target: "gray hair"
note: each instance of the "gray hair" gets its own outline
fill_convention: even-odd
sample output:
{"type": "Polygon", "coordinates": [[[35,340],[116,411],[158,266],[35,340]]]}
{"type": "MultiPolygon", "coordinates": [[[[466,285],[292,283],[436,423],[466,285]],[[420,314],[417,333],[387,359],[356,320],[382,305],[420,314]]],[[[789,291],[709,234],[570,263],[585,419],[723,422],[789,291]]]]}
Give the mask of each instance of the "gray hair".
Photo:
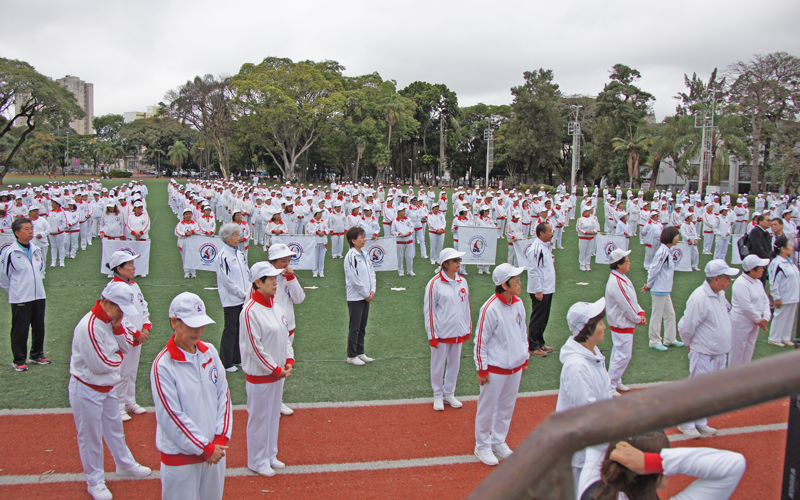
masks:
{"type": "Polygon", "coordinates": [[[31,219],[26,217],[22,217],[20,218],[15,218],[12,222],[11,226],[12,232],[16,236],[17,231],[18,232],[20,231],[25,223],[33,225],[31,219]]]}
{"type": "Polygon", "coordinates": [[[241,225],[234,223],[229,223],[222,226],[219,231],[219,235],[223,242],[227,243],[233,234],[240,232],[241,225]]]}

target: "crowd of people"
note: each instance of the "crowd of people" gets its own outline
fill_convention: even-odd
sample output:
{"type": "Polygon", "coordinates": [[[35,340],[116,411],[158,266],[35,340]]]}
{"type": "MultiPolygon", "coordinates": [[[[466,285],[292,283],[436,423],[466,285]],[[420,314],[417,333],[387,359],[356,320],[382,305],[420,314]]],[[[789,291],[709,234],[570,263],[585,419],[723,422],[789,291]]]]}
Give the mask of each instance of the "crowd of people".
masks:
{"type": "MultiPolygon", "coordinates": [[[[219,349],[200,339],[207,325],[214,323],[198,295],[182,292],[170,303],[169,322],[174,334],[152,364],[150,376],[157,423],[156,444],[161,454],[162,498],[221,498],[224,489],[225,455],[233,424],[226,373],[243,370],[246,376],[248,469],[267,477],[286,466],[277,457],[280,416],[294,413],[282,400],[284,381],[294,370],[295,306],[304,303],[305,294],[290,266],[293,250],[270,239],[279,233],[316,235],[320,257],[312,276],[324,278],[324,259],[330,237],[331,257],[343,259],[349,322],[346,361],[360,367],[375,360],[366,355],[364,344],[370,306],[377,291],[375,270],[364,248],[367,241],[381,236],[397,238],[399,275],[412,275],[416,250],[438,268],[424,290],[422,309],[431,353],[430,370],[434,412],[463,406],[455,395],[463,344],[475,334],[473,355],[480,391],[475,422],[475,455],[483,464],[494,465],[514,454],[506,441],[521,380],[531,357],[546,357],[555,350],[544,341],[557,281],[552,252],[563,248],[563,231],[575,219],[579,187],[558,186],[556,192],[457,188],[452,195],[435,190],[353,184],[264,186],[222,181],[169,182],[169,204],[180,220],[174,229],[179,248],[193,235],[218,235],[224,244],[216,259],[217,287],[225,318],[219,349]],[[493,226],[506,241],[532,239],[527,262],[518,262],[510,249],[508,263],[478,266],[478,274],[490,274],[496,290],[480,308],[477,323],[473,326],[467,272],[458,248],[443,248],[447,212],[454,216],[450,229],[457,244],[459,226],[493,226]],[[250,241],[267,251],[266,259],[248,263],[250,241]],[[521,299],[523,274],[532,303],[529,317],[521,299]]],[[[656,193],[651,203],[629,190],[625,202],[620,188],[603,190],[605,233],[640,239],[649,276],[640,291],[652,294],[648,345],[659,351],[688,346],[690,377],[751,361],[760,330],[770,330],[770,344],[789,347],[800,294],[800,276],[794,259],[798,205],[787,197],[758,196],[752,223],[746,197],[739,197],[733,210],[728,196],[656,193]],[[703,253],[719,252],[703,269],[705,277],[689,298],[683,317],[678,322],[671,296],[674,280],[673,248],[682,240],[699,249],[702,234],[703,253]],[[742,276],[726,262],[732,234],[746,234],[742,276]],[[733,284],[731,304],[724,292],[733,284]]],[[[151,470],[136,463],[125,443],[122,422],[146,411],[133,398],[140,349],[152,329],[147,303],[134,280],[136,255],[117,251],[107,265],[113,276],[94,306],[74,329],[69,391],[89,493],[96,499],[112,498],[103,478],[103,439],[114,457],[118,475],[147,476],[151,470]]],[[[102,215],[95,232],[102,238],[146,239],[149,226],[129,221],[145,213],[146,187],[134,184],[108,192],[96,182],[34,189],[26,206],[24,190],[3,195],[13,219],[8,228],[17,241],[2,251],[0,285],[10,293],[15,370],[25,370],[28,329],[34,329],[29,360],[44,365],[43,338],[45,252],[36,244],[37,196],[52,203],[47,220],[61,220],[60,201],[97,197],[125,229],[118,235],[102,215]],[[28,213],[11,212],[20,203],[28,213]]],[[[594,302],[579,302],[570,308],[566,319],[571,335],[558,353],[562,367],[557,412],[612,398],[630,390],[622,380],[632,357],[634,329],[649,322],[629,274],[631,246],[608,254],[610,271],[604,296],[594,302]],[[614,340],[608,364],[597,346],[605,337],[605,319],[614,340]]],[[[662,432],[576,453],[572,460],[577,496],[602,490],[605,498],[646,498],[634,475],[653,476],[647,487],[655,491],[662,476],[679,473],[697,475],[705,485],[688,498],[728,498],[744,472],[744,458],[734,452],[671,450],[662,432]],[[625,481],[610,478],[614,466],[632,471],[625,481]],[[729,464],[725,474],[712,474],[715,464],[729,464]]],[[[597,215],[599,189],[584,186],[577,226],[580,270],[588,271],[600,225],[597,215]]],[[[703,419],[678,426],[688,438],[714,436],[717,432],[703,419]]],[[[184,278],[194,277],[194,270],[184,268],[184,278]]],[[[95,233],[88,225],[87,245],[95,233]]]]}

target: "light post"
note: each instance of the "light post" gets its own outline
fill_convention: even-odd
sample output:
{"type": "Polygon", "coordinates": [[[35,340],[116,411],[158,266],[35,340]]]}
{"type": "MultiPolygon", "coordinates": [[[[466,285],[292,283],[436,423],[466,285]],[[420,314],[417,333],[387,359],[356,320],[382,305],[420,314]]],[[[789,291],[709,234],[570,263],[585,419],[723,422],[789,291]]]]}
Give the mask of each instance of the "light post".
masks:
{"type": "MultiPolygon", "coordinates": [[[[201,150],[201,154],[200,163],[201,163],[200,167],[201,171],[201,176],[203,171],[204,150],[205,148],[201,146],[198,148],[201,150]]],[[[208,176],[206,173],[206,178],[207,180],[208,176]]]]}
{"type": "Polygon", "coordinates": [[[413,160],[411,159],[407,160],[411,163],[410,170],[410,175],[411,179],[410,183],[412,187],[414,184],[413,165],[413,160]]]}
{"type": "Polygon", "coordinates": [[[582,108],[582,105],[570,105],[574,109],[575,115],[574,122],[568,123],[568,134],[573,136],[572,166],[571,173],[571,182],[570,186],[574,186],[576,182],[576,176],[579,169],[580,161],[580,153],[581,131],[579,117],[580,108],[582,108]]]}

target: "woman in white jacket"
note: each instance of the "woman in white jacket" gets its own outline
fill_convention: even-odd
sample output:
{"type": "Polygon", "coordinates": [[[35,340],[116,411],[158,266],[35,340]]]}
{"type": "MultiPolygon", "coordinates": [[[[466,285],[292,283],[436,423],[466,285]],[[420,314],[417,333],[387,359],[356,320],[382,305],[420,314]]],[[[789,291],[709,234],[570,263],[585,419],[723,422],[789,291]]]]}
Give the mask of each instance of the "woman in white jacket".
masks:
{"type": "Polygon", "coordinates": [[[223,243],[215,261],[219,296],[224,313],[224,327],[220,344],[220,357],[227,373],[238,371],[237,365],[241,365],[240,349],[238,348],[240,335],[239,324],[239,316],[250,289],[249,273],[244,256],[238,249],[240,225],[235,223],[227,223],[220,228],[219,235],[223,243]]]}
{"type": "Polygon", "coordinates": [[[247,438],[248,468],[262,476],[274,476],[276,469],[283,469],[286,465],[277,459],[279,426],[284,379],[291,375],[294,365],[294,356],[285,312],[274,300],[277,289],[277,276],[284,272],[267,262],[260,262],[251,267],[248,280],[252,283],[252,292],[239,317],[240,329],[239,347],[242,357],[242,367],[246,375],[247,409],[248,413],[247,438]]]}
{"type": "Polygon", "coordinates": [[[343,258],[342,252],[343,250],[343,241],[346,228],[346,215],[342,210],[342,202],[336,199],[333,203],[333,210],[330,215],[329,224],[330,222],[331,245],[332,259],[343,258]]]}
{"type": "MultiPolygon", "coordinates": [[[[603,320],[605,316],[605,298],[601,299],[594,303],[578,302],[569,309],[567,316],[568,326],[572,335],[562,347],[559,358],[563,366],[560,378],[560,384],[556,408],[556,412],[562,412],[603,400],[611,399],[612,393],[610,382],[605,366],[605,358],[596,346],[604,339],[605,327],[603,320]]],[[[583,450],[574,454],[572,460],[573,478],[576,491],[584,463],[585,453],[583,450]]]]}
{"type": "Polygon", "coordinates": [[[744,258],[742,265],[744,273],[732,285],[731,334],[731,350],[728,356],[728,367],[751,362],[760,329],[767,331],[771,315],[769,300],[760,279],[769,263],[769,259],[762,259],[756,255],[752,254],[744,258]]]}
{"type": "Polygon", "coordinates": [[[768,275],[770,283],[770,292],[772,296],[775,309],[769,336],[769,344],[780,347],[793,346],[792,336],[800,295],[800,272],[795,264],[791,262],[790,257],[793,251],[793,247],[791,243],[784,235],[775,240],[772,255],[773,259],[768,268],[768,275]]]}
{"type": "Polygon", "coordinates": [[[369,256],[362,250],[366,243],[366,237],[364,229],[360,227],[352,227],[347,231],[346,236],[350,249],[344,260],[344,268],[346,288],[346,297],[349,314],[349,328],[347,348],[347,363],[362,367],[365,363],[374,361],[373,359],[365,355],[364,347],[365,331],[369,313],[370,304],[376,293],[376,277],[369,256]]]}
{"type": "MultiPolygon", "coordinates": [[[[177,238],[177,245],[183,259],[184,258],[183,247],[185,239],[193,235],[201,233],[200,226],[192,219],[192,211],[191,207],[186,207],[183,212],[183,219],[179,221],[175,228],[174,232],[177,238]]],[[[184,260],[184,278],[187,279],[196,277],[196,270],[187,268],[184,260]]]]}
{"type": "Polygon", "coordinates": [[[666,346],[683,347],[684,343],[677,341],[676,317],[671,297],[675,267],[671,248],[678,244],[679,236],[679,230],[673,227],[667,227],[661,232],[659,246],[648,269],[648,277],[647,284],[642,288],[642,292],[650,292],[652,297],[652,312],[649,330],[650,348],[662,351],[668,351],[666,346]],[[662,317],[664,324],[664,343],[662,343],[661,333],[662,317]]]}

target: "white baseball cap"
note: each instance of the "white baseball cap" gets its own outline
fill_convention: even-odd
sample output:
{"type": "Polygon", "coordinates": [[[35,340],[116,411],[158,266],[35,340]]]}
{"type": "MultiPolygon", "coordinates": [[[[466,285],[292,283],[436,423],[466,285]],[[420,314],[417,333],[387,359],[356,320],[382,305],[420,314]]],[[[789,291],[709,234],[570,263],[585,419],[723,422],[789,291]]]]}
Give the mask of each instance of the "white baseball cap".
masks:
{"type": "Polygon", "coordinates": [[[742,265],[744,271],[747,272],[759,266],[765,267],[769,264],[770,260],[765,258],[763,259],[754,254],[746,256],[743,260],[742,265]]]}
{"type": "Polygon", "coordinates": [[[591,319],[599,315],[605,308],[605,299],[604,297],[593,303],[583,302],[576,303],[568,309],[567,318],[568,326],[574,337],[580,333],[591,319]]]}
{"type": "Polygon", "coordinates": [[[183,292],[175,297],[172,301],[169,308],[169,317],[179,319],[191,328],[198,328],[209,324],[216,323],[206,313],[206,309],[204,303],[197,294],[187,292],[183,292]]]}
{"type": "Polygon", "coordinates": [[[121,250],[119,250],[113,253],[109,261],[106,265],[111,270],[125,263],[139,258],[141,256],[136,254],[131,254],[121,250]]]}
{"type": "Polygon", "coordinates": [[[442,263],[448,260],[461,257],[466,254],[464,252],[460,252],[453,248],[445,248],[440,252],[439,257],[439,262],[442,263]]]}
{"type": "Polygon", "coordinates": [[[294,256],[297,254],[291,250],[286,244],[274,244],[269,247],[269,260],[274,260],[282,258],[289,256],[294,256]]]}
{"type": "Polygon", "coordinates": [[[521,212],[517,210],[513,210],[515,211],[512,211],[512,218],[520,218],[521,216],[521,212]]]}
{"type": "Polygon", "coordinates": [[[134,295],[130,286],[125,283],[118,281],[112,281],[107,284],[101,293],[101,297],[109,300],[118,306],[122,311],[124,315],[133,316],[139,313],[134,304],[134,295]]]}
{"type": "Polygon", "coordinates": [[[714,259],[707,263],[704,269],[705,273],[707,277],[715,277],[720,275],[725,274],[729,276],[734,276],[738,274],[740,270],[729,267],[725,261],[721,259],[714,259]]]}
{"type": "Polygon", "coordinates": [[[258,262],[251,267],[250,272],[249,278],[251,283],[253,283],[258,279],[262,278],[266,276],[277,276],[283,273],[285,269],[276,269],[272,264],[268,262],[262,261],[263,262],[258,262]]]}
{"type": "Polygon", "coordinates": [[[503,263],[495,268],[492,274],[492,279],[494,284],[498,286],[506,282],[513,277],[518,276],[525,271],[525,267],[514,267],[507,263],[503,263]]]}
{"type": "Polygon", "coordinates": [[[620,248],[617,248],[609,254],[608,259],[609,263],[615,263],[621,260],[629,255],[633,250],[628,250],[626,251],[620,248]]]}

